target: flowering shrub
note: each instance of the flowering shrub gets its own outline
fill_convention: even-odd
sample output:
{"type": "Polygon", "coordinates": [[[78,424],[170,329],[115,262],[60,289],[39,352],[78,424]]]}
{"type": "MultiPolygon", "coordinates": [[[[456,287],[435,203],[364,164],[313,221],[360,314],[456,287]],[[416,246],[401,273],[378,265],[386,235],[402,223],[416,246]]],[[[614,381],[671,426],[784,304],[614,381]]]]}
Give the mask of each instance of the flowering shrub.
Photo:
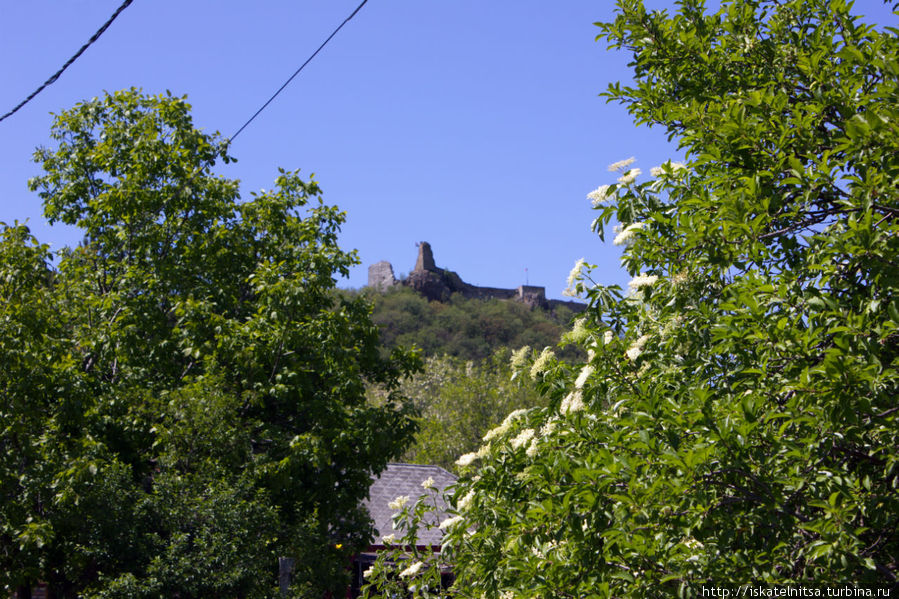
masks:
{"type": "Polygon", "coordinates": [[[601,238],[613,219],[619,224],[615,242],[624,248],[622,263],[634,277],[627,292],[596,284],[584,259],[572,270],[567,293],[587,298],[589,308],[564,340],[588,351],[586,363],[568,364],[530,350],[514,354],[519,376],[532,376],[549,406],[514,413],[484,438],[484,448],[459,459],[464,473],[455,491],[455,523],[446,533],[444,547],[457,577],[452,596],[478,598],[702,596],[701,585],[757,584],[895,584],[899,573],[899,477],[897,409],[899,349],[899,122],[897,85],[899,50],[895,31],[879,32],[858,23],[841,0],[727,1],[716,15],[706,15],[699,1],[685,0],[676,15],[646,12],[640,1],[620,1],[617,21],[600,26],[610,45],[634,52],[635,87],[611,86],[607,96],[626,103],[638,122],[662,125],[682,142],[689,164],[669,162],[651,170],[653,180],[639,182],[633,158],[610,166],[620,177],[587,195],[598,214],[592,225],[601,238]]]}
{"type": "Polygon", "coordinates": [[[431,599],[445,596],[441,581],[441,573],[448,569],[447,554],[434,553],[431,548],[421,548],[418,539],[420,530],[438,527],[444,531],[451,531],[464,520],[459,516],[450,516],[438,524],[433,524],[434,520],[426,516],[439,510],[442,505],[449,505],[451,500],[442,495],[431,477],[422,482],[423,494],[412,504],[408,496],[400,496],[387,505],[396,511],[394,515],[394,529],[406,531],[401,538],[393,534],[382,537],[382,543],[386,546],[372,566],[364,572],[363,597],[401,597],[410,594],[417,599],[431,599]]]}

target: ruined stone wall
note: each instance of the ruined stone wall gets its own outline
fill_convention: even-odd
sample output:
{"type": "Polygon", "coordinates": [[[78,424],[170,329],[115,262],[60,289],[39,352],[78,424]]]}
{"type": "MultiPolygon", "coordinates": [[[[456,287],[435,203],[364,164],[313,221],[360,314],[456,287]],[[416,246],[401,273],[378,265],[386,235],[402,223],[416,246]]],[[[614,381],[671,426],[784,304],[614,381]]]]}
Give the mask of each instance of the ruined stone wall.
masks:
{"type": "Polygon", "coordinates": [[[376,289],[382,292],[397,283],[391,263],[386,261],[381,261],[369,266],[368,273],[368,286],[376,289]]]}
{"type": "Polygon", "coordinates": [[[436,266],[430,244],[423,241],[418,244],[418,254],[415,267],[406,280],[398,282],[395,278],[391,263],[384,261],[369,266],[369,286],[383,291],[392,286],[399,284],[411,287],[431,301],[447,301],[453,293],[459,293],[465,297],[484,300],[495,299],[520,301],[533,308],[553,309],[558,306],[564,306],[576,312],[582,311],[586,305],[576,302],[557,300],[546,300],[545,287],[533,286],[521,286],[516,289],[509,289],[475,286],[464,282],[458,274],[447,269],[442,269],[436,266]]]}

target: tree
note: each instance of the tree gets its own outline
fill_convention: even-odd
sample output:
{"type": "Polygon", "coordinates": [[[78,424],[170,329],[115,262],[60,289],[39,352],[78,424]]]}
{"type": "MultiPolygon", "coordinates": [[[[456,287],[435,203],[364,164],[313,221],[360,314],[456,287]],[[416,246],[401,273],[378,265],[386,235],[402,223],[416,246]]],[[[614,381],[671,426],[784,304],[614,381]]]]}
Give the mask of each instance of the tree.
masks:
{"type": "MultiPolygon", "coordinates": [[[[462,455],[477,450],[485,433],[500,423],[510,411],[545,405],[545,400],[537,392],[530,377],[514,377],[509,362],[509,349],[499,349],[493,356],[480,362],[466,361],[447,356],[425,358],[424,371],[403,380],[399,388],[403,396],[408,397],[416,407],[418,427],[415,439],[402,456],[402,460],[410,463],[438,465],[450,471],[457,470],[456,460],[462,455]]],[[[375,402],[383,402],[381,389],[371,388],[370,399],[375,402]]]]}
{"type": "Polygon", "coordinates": [[[733,584],[896,585],[899,572],[899,407],[899,218],[899,43],[895,29],[878,30],[860,23],[844,0],[728,0],[712,15],[699,0],[682,1],[676,14],[647,11],[638,0],[619,0],[616,21],[600,25],[602,39],[633,54],[634,86],[611,85],[607,98],[625,103],[638,123],[663,126],[688,155],[688,165],[669,162],[652,170],[652,180],[640,183],[632,158],[610,166],[621,177],[591,192],[599,236],[613,218],[620,223],[615,242],[626,246],[624,263],[633,276],[628,295],[592,282],[589,265],[576,265],[571,288],[589,299],[586,321],[570,336],[591,354],[575,369],[550,362],[537,369],[550,407],[511,415],[496,432],[455,493],[459,521],[447,523],[446,547],[455,561],[457,597],[582,597],[703,596],[702,584],[735,590],[733,584]]]}
{"type": "Polygon", "coordinates": [[[58,115],[51,133],[56,146],[36,151],[45,173],[29,182],[43,199],[47,219],[81,227],[86,237],[80,247],[63,249],[54,268],[47,247],[39,245],[20,224],[3,229],[0,317],[5,366],[1,371],[0,451],[0,580],[8,589],[43,579],[59,597],[264,597],[275,593],[278,555],[297,557],[295,593],[310,596],[342,589],[348,557],[367,543],[371,523],[359,507],[372,477],[406,446],[414,429],[409,405],[396,392],[379,408],[365,402],[365,384],[377,382],[393,392],[400,377],[416,369],[416,357],[399,351],[383,358],[365,300],[337,295],[334,280],[358,260],[336,244],[344,214],[322,202],[318,184],[281,170],[275,189],[239,202],[238,183],[212,174],[216,161],[229,161],[225,142],[194,129],[185,100],[169,96],[145,96],[132,89],[93,99],[58,115]]]}

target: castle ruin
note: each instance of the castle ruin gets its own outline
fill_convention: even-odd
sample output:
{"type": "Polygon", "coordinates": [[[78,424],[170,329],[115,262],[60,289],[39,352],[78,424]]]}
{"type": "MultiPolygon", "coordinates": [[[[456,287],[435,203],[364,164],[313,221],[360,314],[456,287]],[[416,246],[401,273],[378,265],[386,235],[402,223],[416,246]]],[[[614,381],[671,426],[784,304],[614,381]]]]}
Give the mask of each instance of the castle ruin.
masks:
{"type": "Polygon", "coordinates": [[[485,300],[496,299],[519,301],[531,307],[551,310],[558,306],[564,306],[576,312],[583,311],[585,307],[583,303],[560,300],[547,300],[544,287],[523,285],[515,289],[507,289],[475,286],[464,282],[456,272],[436,267],[430,243],[422,241],[418,246],[418,254],[414,270],[402,281],[397,280],[390,262],[382,261],[369,266],[368,286],[383,292],[394,285],[410,286],[430,301],[447,302],[453,293],[458,293],[465,297],[485,300]]]}

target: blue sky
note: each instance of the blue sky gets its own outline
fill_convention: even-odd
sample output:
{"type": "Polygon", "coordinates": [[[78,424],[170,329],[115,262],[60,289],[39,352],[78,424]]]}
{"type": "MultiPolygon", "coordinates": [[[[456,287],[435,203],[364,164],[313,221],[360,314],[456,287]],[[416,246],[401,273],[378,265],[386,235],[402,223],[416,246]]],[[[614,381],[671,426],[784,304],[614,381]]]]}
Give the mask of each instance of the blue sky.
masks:
{"type": "MultiPolygon", "coordinates": [[[[239,162],[220,168],[221,174],[242,180],[242,194],[271,186],[279,167],[313,173],[323,189],[325,201],[348,212],[340,245],[358,249],[362,263],[341,286],[363,287],[369,263],[389,259],[398,275],[413,268],[418,240],[430,241],[438,265],[456,271],[467,283],[510,288],[525,283],[546,286],[549,297],[561,297],[569,270],[579,257],[597,264],[596,282],[624,285],[630,277],[619,266],[620,250],[589,231],[593,215],[585,194],[615,177],[605,169],[609,163],[634,155],[643,171],[678,154],[660,129],[635,128],[624,108],[597,96],[610,82],[630,79],[625,53],[607,51],[593,22],[613,19],[613,2],[604,0],[371,0],[293,82],[235,141],[230,151],[239,162]]],[[[231,136],[358,4],[359,0],[266,0],[255,2],[224,0],[136,0],[60,79],[14,116],[0,123],[0,221],[27,220],[37,238],[57,248],[80,240],[78,232],[44,223],[39,199],[27,190],[26,181],[39,171],[30,159],[35,146],[49,143],[50,115],[103,92],[136,86],[149,93],[188,94],[197,127],[231,136]]],[[[0,0],[0,113],[8,111],[63,64],[117,8],[121,0],[0,0]]],[[[856,3],[876,23],[896,23],[879,0],[856,3]]],[[[646,5],[663,8],[675,3],[658,0],[646,5]]]]}

